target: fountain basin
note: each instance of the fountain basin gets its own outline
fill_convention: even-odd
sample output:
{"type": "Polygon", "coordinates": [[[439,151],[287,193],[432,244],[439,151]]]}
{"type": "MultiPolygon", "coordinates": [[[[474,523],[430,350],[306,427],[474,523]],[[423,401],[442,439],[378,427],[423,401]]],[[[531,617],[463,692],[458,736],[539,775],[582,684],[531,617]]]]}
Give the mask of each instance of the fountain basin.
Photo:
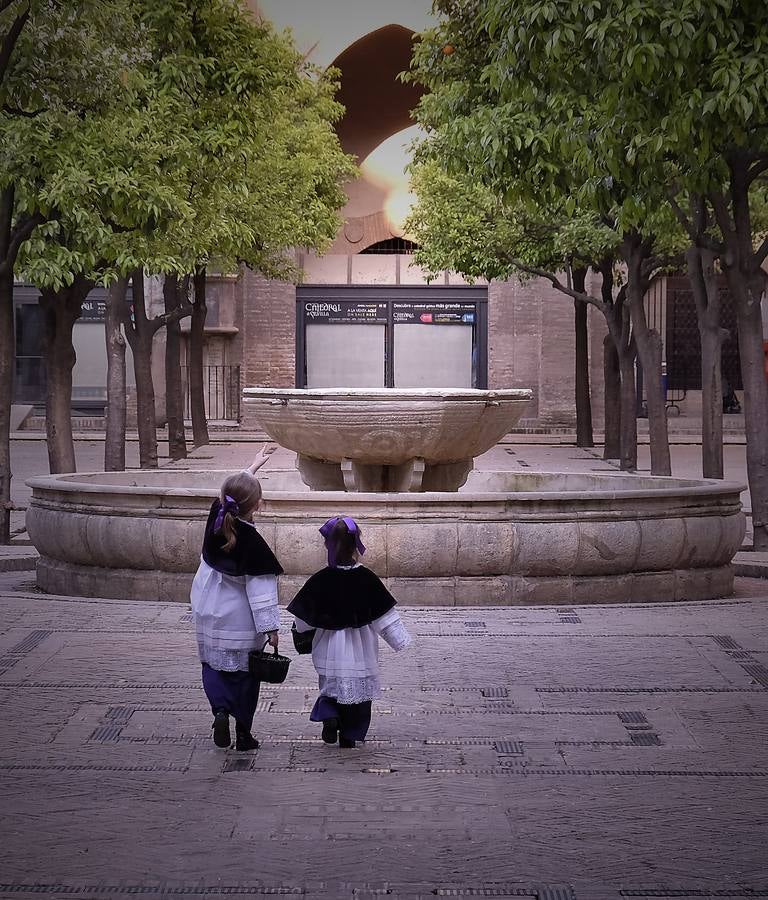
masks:
{"type": "MultiPolygon", "coordinates": [[[[728,596],[732,590],[731,560],[741,545],[745,526],[739,495],[744,486],[727,482],[613,474],[571,474],[474,472],[465,491],[376,494],[299,490],[295,470],[260,472],[265,499],[256,524],[286,569],[280,580],[280,600],[287,603],[307,576],[326,564],[318,529],[330,515],[350,514],[360,522],[368,550],[364,561],[383,578],[398,599],[405,605],[518,605],[691,600],[728,596]]],[[[207,512],[226,471],[151,471],[40,476],[29,481],[33,492],[27,515],[27,529],[40,554],[37,583],[48,592],[68,595],[176,601],[186,601],[199,554],[207,512]]]]}
{"type": "Polygon", "coordinates": [[[242,394],[253,419],[274,441],[298,454],[298,467],[305,483],[315,490],[381,491],[456,490],[465,482],[474,458],[490,449],[517,423],[532,396],[531,390],[413,389],[303,389],[246,388],[242,394]]]}

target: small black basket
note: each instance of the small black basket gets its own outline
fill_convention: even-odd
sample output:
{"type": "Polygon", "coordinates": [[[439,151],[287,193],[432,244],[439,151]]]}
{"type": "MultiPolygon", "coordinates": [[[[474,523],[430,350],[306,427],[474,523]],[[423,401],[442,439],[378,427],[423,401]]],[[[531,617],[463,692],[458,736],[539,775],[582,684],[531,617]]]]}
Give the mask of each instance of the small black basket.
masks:
{"type": "Polygon", "coordinates": [[[294,623],[291,630],[292,637],[295,649],[300,654],[308,654],[312,652],[315,633],[315,629],[302,632],[298,632],[294,623]]]}
{"type": "Polygon", "coordinates": [[[261,681],[276,684],[282,683],[287,675],[290,663],[290,658],[278,654],[278,650],[276,646],[272,654],[262,651],[251,651],[248,656],[249,662],[249,671],[261,681]]]}

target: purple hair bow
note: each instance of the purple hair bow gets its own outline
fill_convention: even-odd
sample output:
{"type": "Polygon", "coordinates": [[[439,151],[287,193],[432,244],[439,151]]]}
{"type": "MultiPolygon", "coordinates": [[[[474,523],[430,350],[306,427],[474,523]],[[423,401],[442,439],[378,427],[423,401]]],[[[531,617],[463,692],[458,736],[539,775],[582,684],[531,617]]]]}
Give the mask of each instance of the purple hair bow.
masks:
{"type": "Polygon", "coordinates": [[[336,566],[335,548],[328,546],[329,538],[333,528],[340,519],[345,523],[349,532],[355,536],[357,551],[362,556],[365,552],[365,547],[362,542],[359,529],[356,522],[350,517],[337,517],[329,518],[319,530],[325,541],[326,548],[328,549],[328,564],[331,568],[336,566]]]}
{"type": "Polygon", "coordinates": [[[223,525],[224,516],[228,512],[237,517],[239,514],[239,504],[229,495],[225,495],[224,501],[220,503],[219,509],[214,524],[214,532],[219,532],[223,525]]]}

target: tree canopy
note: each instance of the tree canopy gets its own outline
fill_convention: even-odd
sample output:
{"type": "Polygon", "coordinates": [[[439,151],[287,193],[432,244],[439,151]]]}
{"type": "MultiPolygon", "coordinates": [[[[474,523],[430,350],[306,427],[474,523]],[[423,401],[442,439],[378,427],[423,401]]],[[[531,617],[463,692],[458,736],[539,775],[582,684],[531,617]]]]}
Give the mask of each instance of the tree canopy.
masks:
{"type": "Polygon", "coordinates": [[[229,270],[244,262],[272,276],[293,274],[285,251],[296,245],[324,248],[339,226],[338,212],[345,200],[342,184],[355,173],[352,161],[342,152],[332,124],[342,111],[335,99],[335,73],[313,70],[296,50],[289,35],[254,17],[239,0],[82,0],[74,5],[54,0],[0,0],[0,540],[8,540],[10,491],[9,423],[14,371],[13,322],[13,279],[22,275],[47,293],[95,282],[109,284],[129,272],[190,274],[212,263],[229,270]]]}
{"type": "MultiPolygon", "coordinates": [[[[71,25],[83,41],[84,66],[108,64],[115,78],[96,80],[98,90],[86,111],[85,76],[72,77],[71,99],[57,98],[64,112],[35,107],[46,88],[31,85],[31,43],[17,45],[10,109],[0,125],[8,136],[4,177],[16,186],[16,219],[31,214],[48,223],[26,247],[22,261],[24,276],[41,286],[61,286],[77,273],[93,269],[98,280],[140,267],[150,271],[188,272],[211,259],[231,268],[244,261],[271,274],[286,272],[284,250],[294,245],[324,246],[335,234],[344,197],[341,183],[355,172],[351,162],[340,150],[332,125],[342,110],[334,100],[334,73],[319,73],[306,64],[285,35],[277,34],[268,23],[256,21],[233,0],[210,0],[201,4],[181,4],[163,0],[118,5],[120,16],[105,3],[93,2],[94,10],[82,8],[71,25]],[[102,20],[109,26],[84,41],[85,25],[93,31],[102,20]],[[30,145],[40,151],[29,156],[30,145]]],[[[37,33],[37,18],[26,24],[30,42],[37,33]]],[[[60,64],[52,47],[52,67],[60,64]]],[[[50,76],[44,67],[39,81],[50,76]]]]}

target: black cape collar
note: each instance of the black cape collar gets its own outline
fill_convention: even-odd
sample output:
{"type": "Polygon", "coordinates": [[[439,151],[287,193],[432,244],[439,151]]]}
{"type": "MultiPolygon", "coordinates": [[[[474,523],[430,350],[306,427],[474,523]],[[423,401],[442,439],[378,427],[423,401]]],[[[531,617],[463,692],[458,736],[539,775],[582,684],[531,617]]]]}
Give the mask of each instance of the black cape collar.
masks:
{"type": "Polygon", "coordinates": [[[338,630],[365,626],[379,618],[394,607],[396,602],[379,578],[364,565],[348,569],[327,567],[311,576],[288,606],[288,611],[314,628],[338,630]]]}
{"type": "Polygon", "coordinates": [[[235,547],[229,552],[222,550],[226,541],[222,533],[214,533],[214,523],[221,503],[217,498],[212,504],[206,525],[202,553],[203,560],[214,569],[224,574],[235,576],[279,575],[283,573],[283,569],[274,554],[254,526],[239,519],[234,520],[237,539],[235,547]]]}

